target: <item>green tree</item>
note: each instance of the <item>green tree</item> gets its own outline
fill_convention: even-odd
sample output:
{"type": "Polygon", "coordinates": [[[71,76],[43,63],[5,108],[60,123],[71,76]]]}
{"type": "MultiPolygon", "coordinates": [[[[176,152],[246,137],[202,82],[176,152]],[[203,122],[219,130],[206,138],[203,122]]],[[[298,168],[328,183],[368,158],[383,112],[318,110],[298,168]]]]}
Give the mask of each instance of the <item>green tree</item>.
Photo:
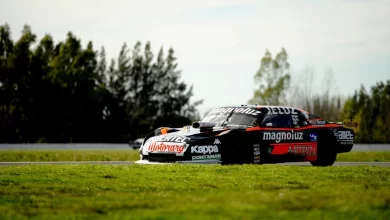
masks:
{"type": "Polygon", "coordinates": [[[358,90],[356,90],[353,96],[348,98],[348,100],[344,106],[344,115],[350,118],[360,121],[360,128],[355,141],[365,143],[389,143],[390,141],[390,79],[385,82],[381,81],[371,87],[370,94],[363,86],[358,90]]]}
{"type": "Polygon", "coordinates": [[[11,38],[11,32],[8,25],[2,25],[0,29],[0,129],[1,133],[0,142],[124,142],[147,134],[157,127],[164,126],[182,126],[197,118],[196,106],[203,101],[190,102],[192,95],[192,86],[188,87],[184,82],[180,81],[181,72],[177,70],[178,64],[172,48],[168,50],[168,54],[165,58],[162,47],[155,61],[150,42],[146,43],[143,51],[141,42],[137,42],[131,50],[124,44],[116,60],[112,59],[109,66],[107,63],[105,50],[102,46],[100,51],[95,51],[92,42],[88,42],[86,48],[82,47],[81,41],[71,31],[67,35],[65,41],[55,43],[50,35],[46,35],[41,39],[36,47],[31,48],[36,39],[28,24],[24,26],[20,39],[14,43],[11,38]]]}
{"type": "Polygon", "coordinates": [[[263,58],[261,59],[260,68],[255,75],[254,78],[257,89],[255,90],[253,98],[248,102],[251,104],[274,105],[283,105],[286,101],[286,90],[290,83],[290,65],[287,60],[288,60],[288,55],[285,49],[284,48],[273,58],[271,53],[267,50],[263,58]]]}

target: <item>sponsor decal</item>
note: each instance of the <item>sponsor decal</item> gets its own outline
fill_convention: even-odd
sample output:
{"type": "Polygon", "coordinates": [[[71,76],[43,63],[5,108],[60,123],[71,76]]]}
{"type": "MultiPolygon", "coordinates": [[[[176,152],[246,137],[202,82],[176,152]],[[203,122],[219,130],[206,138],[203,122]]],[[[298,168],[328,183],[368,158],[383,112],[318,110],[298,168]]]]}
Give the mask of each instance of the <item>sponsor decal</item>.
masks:
{"type": "Polygon", "coordinates": [[[260,144],[255,144],[253,145],[254,147],[254,155],[260,155],[260,144]]]}
{"type": "Polygon", "coordinates": [[[299,122],[298,115],[291,115],[293,122],[294,125],[298,125],[298,120],[299,122]]]}
{"type": "Polygon", "coordinates": [[[217,145],[215,144],[220,144],[222,143],[218,140],[220,139],[215,139],[214,143],[212,144],[217,145]]]}
{"type": "Polygon", "coordinates": [[[262,112],[255,109],[249,108],[235,108],[237,109],[232,108],[215,108],[217,109],[213,109],[208,115],[224,114],[228,114],[232,112],[233,110],[234,109],[234,113],[237,113],[248,114],[256,116],[262,112]]]}
{"type": "Polygon", "coordinates": [[[217,159],[221,159],[221,155],[219,154],[214,154],[212,155],[196,155],[192,156],[192,160],[206,160],[217,159]]]}
{"type": "Polygon", "coordinates": [[[148,146],[147,151],[153,152],[154,151],[169,153],[183,153],[186,149],[188,147],[183,144],[158,142],[153,142],[148,146]]]}
{"type": "Polygon", "coordinates": [[[289,107],[266,107],[268,110],[268,114],[274,115],[278,115],[287,114],[297,115],[298,113],[296,109],[289,107]]]}
{"type": "Polygon", "coordinates": [[[311,125],[318,126],[324,126],[326,123],[326,121],[322,120],[309,120],[309,122],[311,125]]]}
{"type": "Polygon", "coordinates": [[[338,131],[337,136],[338,134],[338,139],[341,140],[352,140],[354,139],[354,135],[349,131],[338,131]]]}
{"type": "Polygon", "coordinates": [[[288,153],[295,155],[304,156],[315,156],[317,155],[316,148],[312,146],[289,146],[288,149],[288,153]]]}
{"type": "Polygon", "coordinates": [[[254,156],[254,162],[256,163],[260,162],[260,156],[254,156]]]}
{"type": "Polygon", "coordinates": [[[354,134],[350,131],[335,131],[335,135],[342,145],[343,144],[353,144],[354,142],[354,134]]]}
{"type": "Polygon", "coordinates": [[[277,144],[278,143],[283,140],[303,140],[303,132],[293,132],[295,131],[287,132],[283,132],[279,131],[281,132],[264,132],[263,135],[263,140],[275,140],[277,144]]]}
{"type": "Polygon", "coordinates": [[[155,142],[172,142],[181,143],[185,143],[186,140],[190,140],[191,139],[187,137],[177,136],[167,135],[163,135],[161,136],[157,136],[149,138],[146,142],[146,143],[155,142]]]}
{"type": "Polygon", "coordinates": [[[218,147],[215,145],[209,145],[201,146],[195,145],[197,146],[191,146],[191,153],[198,153],[207,154],[218,153],[219,151],[218,152],[218,147]]]}
{"type": "Polygon", "coordinates": [[[316,133],[311,133],[309,134],[310,140],[311,141],[317,141],[318,137],[316,133]]]}

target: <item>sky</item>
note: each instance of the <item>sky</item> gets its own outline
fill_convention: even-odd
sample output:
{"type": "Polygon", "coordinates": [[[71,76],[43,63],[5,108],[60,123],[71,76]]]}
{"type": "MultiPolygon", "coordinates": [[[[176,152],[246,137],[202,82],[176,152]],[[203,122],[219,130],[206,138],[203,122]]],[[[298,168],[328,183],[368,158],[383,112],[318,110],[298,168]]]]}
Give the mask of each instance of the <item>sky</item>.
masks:
{"type": "Polygon", "coordinates": [[[363,84],[367,89],[380,81],[390,80],[390,0],[314,0],[275,0],[271,1],[253,0],[133,0],[68,0],[64,1],[44,0],[0,0],[0,22],[9,24],[15,41],[19,38],[24,24],[28,24],[39,39],[50,33],[56,42],[65,40],[67,32],[71,31],[85,44],[91,40],[96,50],[104,46],[107,52],[108,58],[117,58],[120,48],[125,42],[131,47],[138,41],[145,43],[150,40],[155,55],[162,46],[165,50],[171,47],[175,50],[182,79],[186,84],[194,86],[192,102],[203,98],[203,103],[199,108],[201,114],[217,106],[247,104],[256,88],[253,78],[260,66],[260,61],[267,49],[275,56],[283,47],[288,52],[292,79],[300,83],[303,69],[309,65],[313,70],[314,92],[323,89],[324,80],[323,76],[326,68],[332,68],[335,85],[342,96],[350,95],[363,84]]]}

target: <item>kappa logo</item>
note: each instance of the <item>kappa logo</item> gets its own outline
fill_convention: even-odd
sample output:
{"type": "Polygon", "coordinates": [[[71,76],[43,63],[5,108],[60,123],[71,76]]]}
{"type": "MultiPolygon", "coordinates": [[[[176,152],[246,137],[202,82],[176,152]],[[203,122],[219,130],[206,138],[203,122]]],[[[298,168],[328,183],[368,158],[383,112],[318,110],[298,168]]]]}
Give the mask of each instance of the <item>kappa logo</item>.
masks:
{"type": "Polygon", "coordinates": [[[219,153],[218,148],[216,145],[211,145],[201,146],[195,145],[197,146],[192,146],[191,149],[191,153],[199,153],[206,154],[219,153]]]}
{"type": "Polygon", "coordinates": [[[214,143],[212,144],[220,144],[222,143],[218,140],[220,139],[215,139],[214,143]]]}

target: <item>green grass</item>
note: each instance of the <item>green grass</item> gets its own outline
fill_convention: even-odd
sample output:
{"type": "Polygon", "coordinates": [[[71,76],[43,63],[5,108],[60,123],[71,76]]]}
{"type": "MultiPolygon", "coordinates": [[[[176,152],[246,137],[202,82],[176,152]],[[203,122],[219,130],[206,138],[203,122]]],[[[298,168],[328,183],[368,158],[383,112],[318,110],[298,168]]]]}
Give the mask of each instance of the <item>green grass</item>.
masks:
{"type": "MultiPolygon", "coordinates": [[[[138,150],[86,150],[23,150],[0,150],[0,161],[3,162],[44,161],[134,161],[139,159],[139,155],[138,150]]],[[[345,161],[380,162],[390,162],[390,151],[384,151],[382,152],[351,152],[339,154],[337,160],[339,162],[345,161]]]]}
{"type": "Polygon", "coordinates": [[[390,162],[390,151],[380,151],[378,152],[351,152],[338,154],[337,159],[338,162],[344,161],[347,162],[359,161],[360,162],[390,162]]]}
{"type": "Polygon", "coordinates": [[[136,165],[122,166],[104,165],[35,165],[0,167],[0,219],[148,219],[319,219],[390,219],[390,169],[385,167],[372,167],[368,166],[346,167],[281,166],[275,165],[260,166],[254,165],[230,166],[210,165],[136,165]]]}
{"type": "Polygon", "coordinates": [[[139,154],[138,150],[131,150],[133,149],[125,150],[86,150],[81,150],[6,150],[0,151],[0,162],[19,162],[28,161],[32,162],[39,161],[134,161],[139,159],[139,154]]]}

